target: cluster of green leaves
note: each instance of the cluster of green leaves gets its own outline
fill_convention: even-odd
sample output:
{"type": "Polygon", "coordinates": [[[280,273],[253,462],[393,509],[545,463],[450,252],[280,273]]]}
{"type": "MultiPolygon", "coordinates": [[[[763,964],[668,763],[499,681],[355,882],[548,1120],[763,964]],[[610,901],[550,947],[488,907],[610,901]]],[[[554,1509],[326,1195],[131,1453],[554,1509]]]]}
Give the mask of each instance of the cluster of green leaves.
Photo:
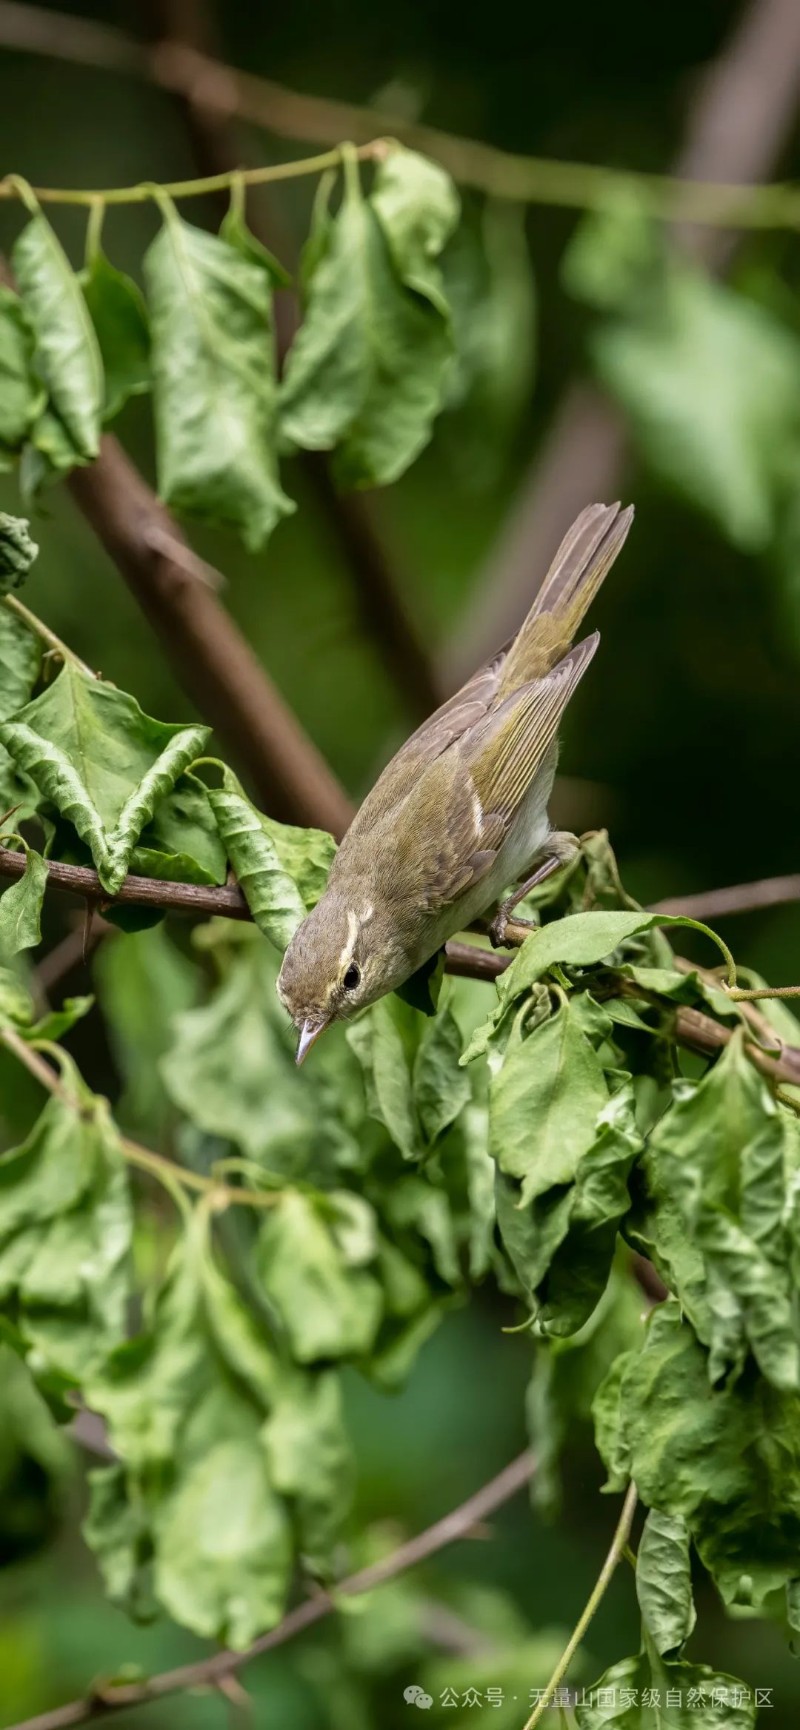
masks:
{"type": "MultiPolygon", "coordinates": [[[[714,974],[679,963],[667,938],[691,921],[655,919],[624,895],[605,835],[586,838],[576,864],[527,909],[541,924],[501,976],[489,1015],[484,984],[448,981],[430,1014],[393,995],[329,1034],[300,1072],[274,985],[283,947],[324,888],[335,846],[328,835],[277,824],[258,811],[224,765],[199,773],[206,730],[151,720],[130,697],[67,658],[57,673],[13,597],[1,602],[3,797],[20,796],[7,842],[27,852],[26,872],[0,895],[0,1039],[4,1066],[22,1044],[53,1055],[58,1071],[46,1106],[3,1092],[5,1153],[0,1154],[0,1315],[5,1338],[59,1419],[79,1397],[104,1418],[117,1460],[94,1473],[87,1533],[113,1597],[141,1616],[162,1608],[195,1632],[243,1646],[281,1615],[297,1564],[323,1580],[339,1572],[354,1464],[341,1412],[341,1372],[348,1364],[383,1389],[398,1385],[447,1309],[488,1276],[516,1303],[538,1343],[528,1410],[542,1465],[535,1492],[542,1507],[557,1501],[564,1438],[592,1411],[612,1490],[633,1478],[649,1511],[637,1562],[643,1649],[613,1668],[603,1686],[653,1691],[668,1684],[710,1699],[727,1682],[682,1656],[693,1622],[688,1560],[691,1545],[728,1606],[800,1625],[798,1467],[800,1460],[800,1141],[792,1089],[776,1092],[752,1060],[752,1042],[794,1042],[797,1023],[773,1002],[754,1026],[714,974]],[[128,1143],[57,1042],[92,1005],[77,999],[37,1022],[22,953],[36,943],[49,859],[93,863],[110,898],[132,868],[177,881],[221,883],[232,866],[250,903],[252,926],[213,920],[180,949],[157,924],[105,945],[97,971],[100,997],[123,1084],[119,1123],[190,1170],[193,1204],[169,1164],[158,1167],[177,1204],[177,1224],[158,1230],[156,1256],[138,1254],[128,1143]],[[676,1038],[676,1017],[689,1007],[711,1017],[727,1037],[715,1062],[685,1057],[676,1038]],[[631,1250],[649,1257],[672,1295],[645,1326],[628,1271],[631,1250]],[[249,1205],[229,1205],[243,1183],[249,1205]]],[[[610,1721],[582,1705],[581,1730],[610,1721]]]]}
{"type": "Polygon", "coordinates": [[[593,310],[587,338],[590,358],[598,378],[625,411],[641,453],[660,479],[707,514],[736,547],[748,552],[770,552],[794,592],[798,527],[796,500],[800,455],[800,338],[793,304],[757,274],[743,270],[734,284],[717,281],[672,250],[663,227],[647,216],[634,184],[580,224],[565,254],[562,275],[568,291],[593,310]]]}
{"type": "Polygon", "coordinates": [[[250,548],[259,548],[293,505],[279,479],[279,458],[297,449],[330,451],[336,478],[342,486],[379,486],[398,478],[426,444],[436,417],[444,407],[468,409],[473,424],[511,425],[527,380],[531,316],[527,260],[521,226],[509,236],[490,213],[482,234],[472,224],[454,244],[444,276],[441,259],[459,223],[459,199],[449,175],[425,157],[389,144],[365,192],[356,153],[343,149],[343,171],[322,178],[299,273],[303,318],[278,381],[272,299],[291,278],[247,229],[239,186],[218,235],[196,227],[155,187],[163,223],[144,260],[145,297],[136,283],[110,263],[102,248],[96,212],[89,221],[85,266],[75,274],[53,227],[22,182],[29,217],[12,250],[16,289],[0,290],[0,358],[5,384],[0,416],[0,467],[19,461],[26,493],[98,456],[101,433],[131,397],[152,391],[159,492],[175,510],[238,530],[250,548]]]}

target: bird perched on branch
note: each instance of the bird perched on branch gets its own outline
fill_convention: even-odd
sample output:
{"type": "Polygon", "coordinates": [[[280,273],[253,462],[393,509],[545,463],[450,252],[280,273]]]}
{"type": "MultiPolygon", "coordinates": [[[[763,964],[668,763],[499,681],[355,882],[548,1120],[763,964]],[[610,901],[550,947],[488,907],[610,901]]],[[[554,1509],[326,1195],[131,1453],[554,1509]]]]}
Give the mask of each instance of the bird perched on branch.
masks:
{"type": "Polygon", "coordinates": [[[576,855],[576,838],[551,830],[547,808],[556,769],[558,729],[564,709],[598,646],[597,632],[570,646],[587,610],[628,535],[634,509],[594,504],[581,513],[563,540],[520,632],[412,735],[391,760],[358,811],[334,859],[325,894],[296,931],[286,952],[276,987],[299,1032],[298,1064],[330,1022],[347,1017],[403,984],[455,934],[495,907],[510,885],[519,885],[497,908],[490,930],[494,943],[502,943],[509,914],[530,888],[576,855]]]}

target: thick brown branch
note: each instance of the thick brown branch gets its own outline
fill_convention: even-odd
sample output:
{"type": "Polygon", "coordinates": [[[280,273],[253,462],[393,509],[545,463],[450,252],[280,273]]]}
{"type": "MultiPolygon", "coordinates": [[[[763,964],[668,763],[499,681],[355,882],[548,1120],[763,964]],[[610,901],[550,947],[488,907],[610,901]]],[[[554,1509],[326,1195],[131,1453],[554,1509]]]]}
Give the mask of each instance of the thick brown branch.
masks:
{"type": "Polygon", "coordinates": [[[264,671],[241,632],[220,602],[177,527],[112,435],[104,437],[99,458],[92,466],[74,471],[68,483],[77,504],[118,567],[163,644],[184,689],[213,726],[238,765],[248,774],[264,807],[282,819],[325,828],[340,837],[353,814],[345,793],[264,671]]]}
{"type": "MultiPolygon", "coordinates": [[[[48,885],[58,890],[79,896],[102,907],[112,904],[135,905],[207,916],[217,915],[238,920],[250,921],[251,915],[241,889],[234,885],[211,886],[165,881],[132,875],[128,876],[114,897],[107,895],[95,870],[48,860],[48,885]]],[[[26,855],[0,847],[0,877],[15,879],[23,876],[26,866],[26,855]]]]}
{"type": "Polygon", "coordinates": [[[323,1592],[295,1607],[278,1626],[265,1634],[243,1653],[225,1651],[149,1678],[146,1682],[116,1686],[21,1722],[12,1730],[68,1730],[72,1726],[99,1721],[135,1705],[145,1705],[179,1691],[218,1684],[258,1656],[280,1646],[331,1614],[340,1598],[356,1596],[370,1591],[412,1568],[449,1545],[464,1538],[528,1484],[536,1469],[535,1456],[527,1450],[455,1510],[375,1563],[348,1577],[337,1586],[335,1599],[323,1592]]]}
{"type": "MultiPolygon", "coordinates": [[[[220,916],[247,921],[252,918],[241,890],[235,885],[205,886],[129,876],[114,897],[108,896],[94,870],[53,861],[48,863],[48,881],[53,888],[82,897],[103,907],[113,902],[162,908],[168,912],[183,912],[206,916],[220,916]]],[[[678,1043],[709,1057],[715,1056],[731,1038],[731,1030],[699,1010],[680,1007],[675,1013],[672,1033],[678,1043]]],[[[466,942],[452,941],[446,945],[446,970],[449,974],[490,982],[496,980],[509,964],[510,958],[466,942]]],[[[747,1047],[756,1066],[772,1081],[800,1085],[800,1048],[784,1046],[776,1057],[753,1043],[747,1047]]],[[[25,855],[0,847],[0,878],[21,878],[25,869],[25,855]]],[[[620,980],[614,988],[622,995],[643,996],[641,990],[632,982],[620,980]]],[[[778,1038],[769,1029],[768,1037],[778,1038]]]]}
{"type": "MultiPolygon", "coordinates": [[[[569,386],[543,449],[539,449],[478,586],[474,605],[460,623],[445,662],[446,682],[454,688],[503,640],[517,630],[533,599],[532,584],[542,579],[557,542],[588,499],[614,497],[628,458],[628,440],[620,413],[592,384],[576,383],[569,386]]],[[[686,138],[675,165],[675,174],[691,183],[738,181],[755,185],[770,174],[795,120],[800,89],[800,7],[795,0],[752,0],[704,80],[688,118],[686,138]]],[[[706,227],[684,226],[674,231],[675,242],[708,268],[719,270],[728,265],[737,236],[706,227]]]]}

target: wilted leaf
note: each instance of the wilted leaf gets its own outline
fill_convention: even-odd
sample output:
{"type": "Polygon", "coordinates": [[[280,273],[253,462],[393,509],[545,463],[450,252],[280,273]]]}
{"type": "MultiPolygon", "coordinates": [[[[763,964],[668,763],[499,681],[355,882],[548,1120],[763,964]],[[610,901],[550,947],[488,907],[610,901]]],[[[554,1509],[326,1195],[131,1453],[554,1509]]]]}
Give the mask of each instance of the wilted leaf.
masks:
{"type": "MultiPolygon", "coordinates": [[[[41,642],[12,611],[0,603],[0,721],[4,720],[27,702],[38,678],[41,661],[41,642]]],[[[32,781],[17,769],[5,748],[0,744],[0,816],[15,807],[21,807],[10,821],[17,824],[36,809],[39,795],[32,781]]]]}
{"type": "Polygon", "coordinates": [[[383,1308],[381,1288],[374,1274],[348,1260],[347,1253],[321,1203],[306,1194],[287,1192],[268,1212],[260,1233],[257,1267],[266,1292],[279,1313],[297,1361],[304,1364],[332,1358],[358,1357],[368,1353],[375,1339],[383,1308]]]}
{"type": "Polygon", "coordinates": [[[260,547],[282,516],[294,508],[279,485],[275,445],[276,395],[271,270],[256,253],[185,223],[171,206],[166,208],[164,226],[144,259],[152,322],[152,362],[159,490],[166,502],[202,519],[239,529],[248,548],[260,547]]]}
{"type": "Polygon", "coordinates": [[[132,697],[103,681],[90,678],[67,661],[57,679],[40,696],[0,727],[0,743],[74,828],[89,847],[103,886],[113,895],[124,880],[136,840],[160,802],[208,740],[209,729],[201,726],[170,726],[146,716],[132,697]]]}
{"type": "Polygon", "coordinates": [[[663,1655],[677,1650],[692,1632],[696,1619],[692,1592],[689,1533],[684,1518],[650,1509],[637,1550],[636,1569],[636,1587],[641,1612],[651,1638],[659,1653],[663,1655]]]}
{"type": "Polygon", "coordinates": [[[558,1011],[510,1049],[492,1080],[490,1094],[490,1151],[502,1173],[522,1181],[521,1204],[573,1180],[579,1159],[594,1140],[599,1116],[608,1099],[608,1089],[597,1052],[584,1031],[571,1001],[566,1001],[558,1011]]]}
{"type": "Polygon", "coordinates": [[[770,311],[661,251],[652,226],[633,204],[589,219],[579,232],[569,276],[612,315],[590,334],[590,350],[598,376],[627,413],[641,451],[663,478],[714,518],[735,544],[749,551],[761,549],[771,540],[786,484],[787,452],[796,459],[800,434],[800,344],[770,311]]]}
{"type": "Polygon", "coordinates": [[[346,1037],[362,1068],[368,1113],[385,1126],[392,1140],[407,1160],[420,1158],[423,1148],[414,1094],[412,1069],[419,1026],[416,1013],[394,997],[384,997],[347,1028],[346,1037]]]}
{"type": "Polygon", "coordinates": [[[35,364],[44,383],[54,412],[64,428],[79,461],[91,461],[98,455],[104,397],[103,365],[94,329],[77,279],[57,237],[41,210],[33,214],[13,246],[12,259],[23,307],[36,336],[35,364]]]}
{"type": "Polygon", "coordinates": [[[0,594],[21,586],[38,555],[38,545],[31,539],[28,520],[0,511],[0,594]]]}
{"type": "Polygon", "coordinates": [[[319,1086],[324,1084],[320,1073],[296,1072],[284,1014],[275,993],[275,957],[254,931],[253,941],[241,945],[229,970],[207,1003],[174,1016],[171,1041],[159,1066],[165,1087],[172,1102],[204,1133],[230,1140],[243,1154],[289,1176],[304,1175],[313,1148],[318,1158],[331,1144],[337,1128],[320,1108],[319,1086]]]}
{"type": "MultiPolygon", "coordinates": [[[[606,1290],[584,1326],[570,1336],[537,1341],[534,1367],[526,1399],[526,1412],[531,1444],[537,1457],[537,1470],[531,1485],[534,1506],[550,1515],[559,1511],[562,1500],[560,1458],[563,1450],[581,1439],[592,1419],[593,1403],[600,1384],[607,1386],[608,1372],[623,1352],[641,1342],[643,1323],[641,1296],[630,1276],[628,1267],[620,1257],[613,1270],[606,1290]]],[[[628,1477],[623,1470],[617,1487],[625,1488],[628,1477]]]]}
{"type": "Polygon", "coordinates": [[[779,1388],[800,1389],[800,1344],[790,1257],[790,1186],[794,1180],[794,1161],[787,1114],[777,1107],[764,1080],[747,1056],[737,1031],[713,1067],[693,1089],[683,1086],[650,1135],[647,1167],[656,1198],[654,1226],[657,1255],[671,1290],[682,1301],[702,1341],[710,1348],[709,1373],[713,1381],[742,1370],[750,1349],[763,1373],[779,1388]],[[669,1210],[677,1209],[680,1223],[671,1227],[669,1210]],[[658,1231],[662,1202],[665,1232],[658,1231]]]}
{"type": "Polygon", "coordinates": [[[221,885],[225,881],[227,856],[220,839],[206,788],[196,776],[186,773],[181,775],[173,788],[157,805],[152,818],[142,831],[139,841],[131,856],[130,867],[132,871],[164,880],[221,885]]]}
{"type": "Polygon", "coordinates": [[[416,1109],[426,1140],[431,1144],[455,1121],[472,1096],[469,1081],[460,1063],[462,1040],[458,1026],[449,1007],[445,1004],[427,1022],[421,1035],[414,1062],[413,1077],[413,1092],[416,1109]]]}
{"type": "Polygon", "coordinates": [[[446,430],[450,431],[449,447],[454,464],[468,483],[489,484],[497,479],[533,388],[536,305],[533,267],[525,235],[526,208],[488,200],[482,209],[480,225],[463,220],[444,252],[442,264],[446,294],[452,313],[456,357],[448,379],[446,430]]]}
{"type": "Polygon", "coordinates": [[[295,1515],[301,1552],[306,1565],[318,1574],[329,1571],[332,1546],[339,1533],[351,1499],[354,1473],[352,1451],[344,1424],[339,1376],[331,1370],[313,1374],[293,1368],[282,1369],[278,1378],[270,1414],[263,1433],[273,1486],[288,1499],[295,1515]]]}
{"type": "Polygon", "coordinates": [[[144,297],[132,279],[112,266],[102,251],[97,247],[80,278],[84,296],[96,335],[102,360],[105,382],[103,422],[112,421],[130,397],[148,391],[150,387],[150,334],[144,297]]]}
{"type": "Polygon", "coordinates": [[[760,1609],[796,1578],[800,1523],[800,1395],[774,1388],[752,1365],[738,1381],[710,1388],[707,1354],[673,1299],[653,1310],[642,1351],[621,1355],[611,1372],[612,1386],[600,1388],[595,1406],[601,1417],[596,1439],[614,1480],[623,1459],[646,1505],[685,1520],[705,1567],[710,1571],[726,1604],[760,1609]]]}
{"type": "Polygon", "coordinates": [[[126,1168],[105,1101],[89,1094],[65,1054],[61,1053],[62,1083],[66,1097],[51,1096],[25,1143],[0,1155],[0,1304],[9,1311],[40,1362],[80,1381],[124,1335],[132,1222],[126,1168]]]}
{"type": "MultiPolygon", "coordinates": [[[[281,1616],[293,1557],[287,1508],[273,1486],[263,1428],[275,1389],[278,1365],[272,1349],[232,1288],[211,1261],[203,1225],[196,1220],[177,1248],[148,1330],[116,1352],[88,1390],[89,1401],[108,1421],[111,1440],[125,1465],[125,1486],[116,1475],[108,1501],[115,1531],[126,1533],[123,1493],[133,1514],[140,1509],[152,1555],[154,1593],[169,1614],[199,1634],[241,1648],[281,1616]]],[[[123,1548],[111,1543],[96,1499],[88,1535],[99,1551],[110,1588],[128,1594],[136,1576],[123,1548]]]]}
{"type": "Polygon", "coordinates": [[[572,1334],[591,1315],[607,1284],[614,1257],[617,1235],[631,1204],[627,1181],[633,1166],[642,1151],[643,1139],[636,1125],[633,1087],[629,1081],[613,1095],[599,1115],[595,1138],[578,1163],[571,1194],[567,1230],[553,1254],[540,1294],[539,1324],[544,1334],[572,1334]]]}
{"type": "Polygon", "coordinates": [[[313,265],[306,269],[307,302],[304,321],[290,351],[281,394],[281,430],[290,444],[309,449],[335,449],[334,470],[342,486],[387,485],[406,469],[429,439],[432,422],[442,405],[445,380],[452,352],[452,334],[436,259],[457,218],[457,199],[451,183],[442,171],[410,151],[397,150],[378,169],[370,199],[363,198],[356,162],[346,162],[343,204],[335,219],[324,215],[313,238],[313,265]]]}
{"type": "Polygon", "coordinates": [[[33,369],[34,337],[26,320],[19,297],[0,283],[0,467],[8,467],[13,456],[20,451],[46,401],[46,394],[33,369]]]}
{"type": "Polygon", "coordinates": [[[38,945],[41,940],[41,915],[48,875],[46,862],[38,852],[31,848],[27,850],[24,875],[5,889],[0,897],[0,954],[12,956],[27,948],[38,945]]]}
{"type": "Polygon", "coordinates": [[[244,795],[235,777],[226,769],[223,787],[209,789],[208,798],[223,842],[258,927],[282,953],[303,918],[322,892],[336,847],[331,837],[318,829],[302,830],[279,824],[260,813],[244,795]]]}
{"type": "Polygon", "coordinates": [[[661,1663],[656,1653],[646,1651],[613,1664],[585,1692],[589,1699],[575,1706],[575,1719],[578,1730],[707,1730],[754,1730],[756,1720],[754,1692],[734,1677],[702,1665],[685,1662],[661,1663]]]}
{"type": "Polygon", "coordinates": [[[125,1085],[122,1099],[116,1108],[117,1117],[130,1129],[159,1138],[168,1108],[168,1098],[160,1073],[159,1062],[170,1043],[175,1018],[194,1004],[198,990],[198,970],[179,950],[162,927],[127,936],[123,941],[105,942],[97,948],[93,964],[100,1002],[115,1059],[125,1085]]]}

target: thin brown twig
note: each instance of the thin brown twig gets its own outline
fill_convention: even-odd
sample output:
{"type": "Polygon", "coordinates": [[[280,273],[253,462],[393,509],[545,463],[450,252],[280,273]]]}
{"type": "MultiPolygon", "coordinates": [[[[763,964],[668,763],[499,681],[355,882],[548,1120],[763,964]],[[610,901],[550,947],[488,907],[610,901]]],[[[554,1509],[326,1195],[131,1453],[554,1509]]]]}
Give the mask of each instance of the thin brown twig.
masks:
{"type": "Polygon", "coordinates": [[[423,1562],[447,1546],[466,1537],[481,1522],[494,1513],[529,1482],[536,1469],[536,1459],[528,1449],[459,1507],[384,1557],[340,1582],[333,1595],[322,1592],[298,1605],[276,1627],[259,1638],[244,1652],[225,1651],[152,1677],[143,1682],[113,1686],[16,1724],[10,1730],[70,1730],[71,1726],[95,1722],[133,1706],[144,1705],[173,1693],[201,1686],[216,1686],[255,1658],[283,1644],[331,1614],[342,1598],[358,1596],[374,1589],[423,1562]]]}
{"type": "MultiPolygon", "coordinates": [[[[213,1199],[220,1209],[233,1204],[265,1209],[274,1206],[279,1199],[279,1191],[257,1191],[229,1186],[213,1177],[206,1177],[187,1168],[127,1137],[119,1136],[119,1144],[126,1159],[132,1164],[171,1187],[177,1184],[213,1199]]],[[[59,1076],[37,1049],[11,1026],[0,1027],[0,1041],[48,1093],[61,1099],[71,1107],[79,1108],[59,1076]]]]}
{"type": "Polygon", "coordinates": [[[753,911],[800,901],[800,874],[788,874],[689,895],[664,898],[651,905],[650,910],[658,913],[683,915],[707,921],[720,917],[753,911]]]}
{"type": "MultiPolygon", "coordinates": [[[[306,143],[337,144],[346,139],[369,149],[380,136],[391,136],[441,162],[459,182],[491,196],[578,209],[602,203],[617,188],[635,179],[644,203],[658,216],[724,227],[797,226],[799,210],[796,190],[791,184],[755,188],[747,171],[746,150],[738,184],[726,174],[698,173],[684,179],[677,174],[644,173],[511,153],[474,139],[457,136],[389,110],[300,93],[268,79],[232,68],[193,47],[168,42],[151,50],[113,26],[68,16],[45,8],[2,0],[0,7],[0,42],[6,47],[141,78],[226,116],[234,116],[281,136],[306,143]]],[[[783,109],[780,64],[774,69],[776,130],[780,130],[783,109]]],[[[757,60],[758,39],[747,44],[752,58],[757,60]]]]}
{"type": "MultiPolygon", "coordinates": [[[[167,912],[184,912],[250,921],[252,917],[241,889],[237,885],[211,886],[167,882],[130,875],[113,898],[106,894],[95,871],[48,860],[48,882],[56,889],[96,901],[101,905],[116,902],[162,908],[167,912]]],[[[731,1037],[731,1030],[702,1012],[682,1005],[673,1012],[672,1033],[678,1043],[709,1057],[717,1055],[731,1037]]],[[[465,941],[450,941],[446,946],[446,971],[452,975],[490,982],[496,980],[509,964],[509,958],[465,941]]],[[[800,1085],[800,1048],[783,1045],[775,1057],[755,1044],[747,1045],[754,1064],[772,1081],[800,1085]]],[[[21,878],[25,869],[25,855],[0,847],[0,878],[21,878]]],[[[647,997],[635,981],[619,980],[615,988],[620,994],[647,997]]],[[[522,941],[528,931],[509,922],[507,938],[522,941]]]]}

